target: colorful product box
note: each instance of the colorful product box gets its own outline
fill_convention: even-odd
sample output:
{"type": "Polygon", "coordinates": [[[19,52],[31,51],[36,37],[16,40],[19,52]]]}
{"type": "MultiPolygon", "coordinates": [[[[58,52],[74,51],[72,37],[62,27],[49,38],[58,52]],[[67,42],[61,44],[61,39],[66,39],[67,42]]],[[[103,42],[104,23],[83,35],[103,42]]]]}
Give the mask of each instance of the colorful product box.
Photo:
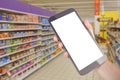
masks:
{"type": "Polygon", "coordinates": [[[2,20],[6,21],[6,16],[7,14],[6,13],[2,13],[2,20]]]}
{"type": "Polygon", "coordinates": [[[12,40],[8,40],[10,39],[6,40],[6,45],[12,45],[12,40]]]}
{"type": "Polygon", "coordinates": [[[0,47],[5,46],[6,45],[6,41],[4,40],[0,40],[0,47]]]}
{"type": "Polygon", "coordinates": [[[8,29],[14,29],[14,25],[12,24],[8,24],[8,29]]]}
{"type": "Polygon", "coordinates": [[[2,29],[8,29],[8,24],[2,24],[2,29]]]}
{"type": "Polygon", "coordinates": [[[16,16],[15,14],[9,14],[10,18],[10,21],[17,21],[16,16]]]}
{"type": "Polygon", "coordinates": [[[27,15],[27,21],[29,22],[33,22],[33,20],[32,17],[33,19],[32,15],[27,15]]]}
{"type": "Polygon", "coordinates": [[[48,20],[44,18],[41,19],[43,24],[49,24],[48,20]]]}
{"type": "Polygon", "coordinates": [[[21,20],[21,16],[20,15],[16,15],[16,21],[20,22],[21,20]]]}
{"type": "Polygon", "coordinates": [[[0,34],[0,38],[5,38],[9,37],[9,32],[1,32],[0,34]]]}
{"type": "Polygon", "coordinates": [[[21,21],[24,22],[28,22],[28,19],[26,15],[21,15],[21,21]]]}
{"type": "Polygon", "coordinates": [[[6,20],[9,21],[10,21],[10,15],[8,14],[6,14],[6,20]]]}
{"type": "MultiPolygon", "coordinates": [[[[4,73],[3,72],[3,68],[1,66],[0,68],[0,74],[4,73]]],[[[0,62],[1,62],[1,61],[0,60],[0,62]]]]}
{"type": "Polygon", "coordinates": [[[4,64],[5,63],[10,61],[10,57],[9,56],[5,56],[7,57],[0,58],[0,65],[4,64]]]}
{"type": "Polygon", "coordinates": [[[2,24],[0,24],[0,29],[2,29],[2,24]]]}
{"type": "Polygon", "coordinates": [[[2,55],[6,54],[6,49],[0,49],[0,55],[2,55]]]}
{"type": "Polygon", "coordinates": [[[0,20],[2,20],[2,14],[0,12],[0,20]]]}
{"type": "Polygon", "coordinates": [[[7,55],[8,54],[12,52],[12,49],[11,48],[7,48],[6,51],[7,55]]]}
{"type": "Polygon", "coordinates": [[[33,22],[37,22],[38,24],[39,20],[38,16],[33,16],[33,22]]]}

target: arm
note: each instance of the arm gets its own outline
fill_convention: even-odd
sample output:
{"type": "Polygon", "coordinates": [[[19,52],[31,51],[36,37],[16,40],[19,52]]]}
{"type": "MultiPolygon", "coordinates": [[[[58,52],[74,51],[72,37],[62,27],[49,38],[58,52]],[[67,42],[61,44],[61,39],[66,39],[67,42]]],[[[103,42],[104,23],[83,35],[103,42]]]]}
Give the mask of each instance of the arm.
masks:
{"type": "MultiPolygon", "coordinates": [[[[95,70],[97,71],[97,72],[100,76],[101,74],[101,77],[105,80],[120,80],[120,67],[116,66],[117,65],[110,63],[112,62],[107,61],[95,70]]],[[[93,32],[93,30],[91,25],[86,19],[84,22],[87,28],[92,32],[93,32]]],[[[119,22],[120,24],[120,20],[119,18],[119,22]]],[[[93,35],[94,37],[94,34],[93,35]]]]}
{"type": "MultiPolygon", "coordinates": [[[[99,75],[100,73],[101,77],[103,77],[104,80],[120,80],[120,67],[117,66],[117,65],[110,63],[112,62],[107,61],[106,62],[96,69],[96,70],[98,73],[99,75]]],[[[120,19],[118,19],[117,24],[120,24],[120,19]]]]}
{"type": "MultiPolygon", "coordinates": [[[[120,68],[114,64],[111,63],[112,62],[106,61],[106,62],[96,69],[97,73],[102,76],[101,76],[104,80],[120,80],[120,68]]],[[[90,24],[87,20],[84,21],[85,24],[86,26],[90,30],[90,32],[93,32],[92,26],[90,24]]],[[[63,47],[62,43],[58,39],[55,35],[54,39],[58,43],[59,48],[63,49],[62,47],[63,47]]],[[[63,54],[67,57],[69,56],[68,53],[66,52],[63,54]]],[[[93,33],[92,33],[93,34],[93,33]]],[[[94,35],[93,35],[94,36],[94,35]]]]}
{"type": "Polygon", "coordinates": [[[106,62],[96,69],[96,70],[98,73],[99,74],[100,74],[103,79],[106,80],[120,80],[120,68],[114,64],[110,63],[112,62],[107,61],[106,62]]]}

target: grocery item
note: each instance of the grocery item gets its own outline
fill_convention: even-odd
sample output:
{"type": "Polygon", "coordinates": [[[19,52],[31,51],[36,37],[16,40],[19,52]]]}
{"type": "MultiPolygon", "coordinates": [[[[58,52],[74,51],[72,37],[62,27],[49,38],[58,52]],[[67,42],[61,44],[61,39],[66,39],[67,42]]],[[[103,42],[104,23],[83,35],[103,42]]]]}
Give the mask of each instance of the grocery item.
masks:
{"type": "Polygon", "coordinates": [[[6,54],[6,49],[0,49],[0,55],[2,55],[6,54]]]}
{"type": "Polygon", "coordinates": [[[0,65],[1,65],[5,63],[10,61],[10,57],[8,56],[0,58],[0,65]]]}
{"type": "Polygon", "coordinates": [[[5,38],[10,37],[9,34],[9,32],[1,32],[0,34],[0,38],[5,38]]]}
{"type": "Polygon", "coordinates": [[[6,45],[12,45],[12,40],[10,39],[6,40],[4,41],[6,41],[6,45]]]}
{"type": "Polygon", "coordinates": [[[0,20],[2,20],[2,13],[0,13],[0,20]]]}
{"type": "Polygon", "coordinates": [[[5,46],[6,45],[6,41],[4,40],[0,40],[0,47],[5,46]]]}

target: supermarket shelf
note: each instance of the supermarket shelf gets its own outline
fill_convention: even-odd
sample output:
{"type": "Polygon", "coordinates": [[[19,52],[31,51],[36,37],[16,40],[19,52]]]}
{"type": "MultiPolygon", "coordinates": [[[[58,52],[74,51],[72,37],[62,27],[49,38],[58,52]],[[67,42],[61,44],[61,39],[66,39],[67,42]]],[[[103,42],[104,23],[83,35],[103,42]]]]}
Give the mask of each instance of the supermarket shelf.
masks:
{"type": "Polygon", "coordinates": [[[50,30],[48,29],[41,29],[44,31],[50,30]]]}
{"type": "Polygon", "coordinates": [[[48,39],[51,39],[55,36],[53,35],[54,36],[45,37],[40,40],[43,41],[48,39]]]}
{"type": "MultiPolygon", "coordinates": [[[[35,57],[21,64],[10,69],[11,70],[12,70],[22,65],[23,65],[28,62],[41,56],[42,55],[36,55],[35,57]]],[[[51,46],[47,48],[45,48],[47,49],[56,45],[53,45],[51,46]]],[[[50,55],[49,53],[47,56],[50,55]]],[[[53,50],[52,54],[54,52],[53,50]]],[[[41,51],[43,51],[42,49],[41,51]]],[[[35,51],[34,53],[36,53],[35,51]]],[[[45,55],[44,57],[46,57],[45,55]]],[[[16,60],[18,60],[17,58],[16,60]]],[[[37,50],[37,52],[38,52],[38,51],[37,50]]],[[[45,49],[44,49],[44,50],[45,50],[45,49]]]]}
{"type": "MultiPolygon", "coordinates": [[[[34,63],[35,63],[27,67],[26,68],[15,74],[12,77],[14,77],[20,73],[24,71],[27,69],[38,63],[38,62],[40,62],[42,59],[51,54],[49,54],[43,57],[39,60],[34,63]]],[[[51,53],[52,54],[52,53],[51,53]]],[[[52,59],[52,58],[51,58],[52,59]]]]}
{"type": "Polygon", "coordinates": [[[115,38],[115,34],[113,32],[109,32],[108,30],[109,37],[110,36],[113,38],[115,38]]]}
{"type": "Polygon", "coordinates": [[[46,34],[42,33],[41,35],[43,36],[50,35],[54,34],[52,35],[56,34],[53,32],[49,32],[51,33],[44,33],[46,34]]]}
{"type": "Polygon", "coordinates": [[[31,65],[30,66],[25,68],[12,76],[13,77],[14,77],[20,73],[21,73],[27,69],[33,66],[34,64],[35,66],[35,63],[31,65]]]}
{"type": "Polygon", "coordinates": [[[120,43],[120,39],[118,39],[116,38],[114,33],[110,33],[110,31],[108,36],[112,37],[112,39],[118,42],[119,43],[120,43]]]}
{"type": "MultiPolygon", "coordinates": [[[[20,59],[21,59],[28,56],[33,54],[37,52],[32,52],[34,53],[31,53],[27,55],[21,57],[11,61],[1,65],[0,66],[1,67],[8,64],[20,59]]],[[[13,67],[9,70],[12,70],[20,66],[19,64],[18,66],[13,67]]],[[[32,60],[29,60],[21,64],[22,65],[32,60]]],[[[1,74],[0,75],[0,76],[6,74],[6,72],[1,74]]]]}
{"type": "Polygon", "coordinates": [[[34,65],[41,61],[42,59],[54,53],[57,49],[55,49],[55,50],[49,53],[48,53],[42,57],[41,58],[40,60],[36,61],[34,65]]]}
{"type": "Polygon", "coordinates": [[[117,62],[116,63],[119,67],[120,65],[120,56],[116,56],[115,58],[117,62]]]}
{"type": "Polygon", "coordinates": [[[50,24],[41,24],[45,26],[50,26],[50,24]]]}
{"type": "MultiPolygon", "coordinates": [[[[35,58],[33,58],[19,65],[18,65],[14,67],[13,67],[10,69],[10,71],[13,70],[16,68],[23,65],[26,63],[34,59],[35,59],[35,58]]],[[[22,58],[24,58],[24,57],[21,57],[17,59],[16,60],[11,61],[0,66],[1,67],[7,64],[11,63],[22,58]]],[[[6,72],[1,74],[0,74],[0,76],[6,74],[6,72]]],[[[25,57],[26,57],[32,54],[26,55],[25,57]]],[[[36,58],[38,58],[36,57],[36,58]]],[[[33,54],[33,53],[32,53],[33,54]]],[[[39,57],[39,56],[38,56],[39,57]]]]}
{"type": "MultiPolygon", "coordinates": [[[[9,39],[14,41],[16,41],[17,38],[24,39],[26,37],[31,38],[32,36],[37,37],[37,39],[31,40],[29,40],[25,42],[16,43],[5,46],[1,45],[0,49],[8,48],[11,49],[9,52],[4,50],[5,53],[6,51],[6,54],[0,55],[0,58],[4,58],[6,56],[10,57],[10,61],[2,64],[0,66],[4,72],[5,69],[3,69],[4,67],[9,66],[10,70],[10,72],[12,71],[14,74],[10,77],[14,77],[17,76],[21,73],[23,73],[29,68],[38,64],[44,59],[50,58],[50,59],[46,61],[46,62],[41,65],[41,63],[37,68],[36,66],[34,70],[33,68],[30,72],[28,70],[27,74],[23,75],[17,79],[21,78],[20,79],[20,80],[24,79],[27,76],[39,68],[44,65],[55,57],[55,53],[54,55],[52,55],[58,48],[56,43],[52,40],[54,35],[51,34],[55,34],[54,33],[49,23],[44,21],[48,21],[47,19],[50,17],[35,14],[24,12],[13,10],[2,8],[0,8],[0,12],[5,13],[4,17],[10,14],[10,19],[11,17],[12,16],[17,18],[12,19],[14,20],[12,21],[8,20],[7,18],[3,20],[0,20],[0,24],[11,24],[11,25],[8,30],[7,27],[9,25],[1,25],[1,27],[0,28],[5,28],[0,30],[1,34],[2,32],[0,40],[4,40],[0,42],[2,43],[7,42],[5,41],[9,39]],[[30,42],[40,42],[39,44],[28,46],[25,48],[24,48],[17,50],[13,50],[15,49],[11,47],[21,45],[28,43],[32,43],[30,42]],[[22,51],[27,52],[26,54],[23,53],[23,55],[18,56],[19,52],[23,52],[22,51]],[[17,35],[12,35],[13,34],[17,33],[21,32],[21,35],[15,36],[17,35]],[[12,63],[17,62],[18,60],[19,64],[17,64],[15,63],[13,67],[11,67],[12,63]],[[42,43],[46,42],[46,44],[41,44],[42,40],[44,42],[42,43]],[[11,34],[11,35],[10,37],[7,37],[9,33],[11,34]],[[18,25],[18,28],[13,27],[16,25],[18,25]],[[25,26],[28,26],[31,25],[31,28],[25,26]],[[38,18],[42,20],[39,22],[38,18]],[[21,18],[25,16],[25,19],[21,18]],[[7,33],[4,37],[4,35],[7,31],[7,33]],[[20,70],[18,69],[24,69],[20,71],[19,71],[20,70]],[[44,24],[44,23],[48,23],[49,24],[44,24]],[[34,63],[30,62],[33,61],[34,61],[34,63]],[[25,34],[24,32],[26,32],[26,36],[25,34]],[[49,55],[51,55],[51,58],[50,57],[49,55]],[[23,21],[26,20],[28,21],[23,21]],[[32,33],[34,34],[29,34],[32,33]],[[18,70],[16,71],[13,70],[18,70]],[[23,29],[22,27],[23,25],[23,29]],[[43,30],[43,34],[42,32],[43,30]],[[44,41],[45,39],[46,41],[44,41]],[[34,22],[31,22],[32,21],[34,22]],[[15,30],[15,33],[14,32],[15,30]],[[12,48],[9,48],[10,47],[12,48]],[[8,65],[9,64],[11,65],[8,65]],[[25,66],[27,67],[24,67],[25,66]]],[[[1,74],[0,75],[0,79],[5,77],[10,79],[7,75],[7,73],[5,72],[1,74]]],[[[56,56],[59,55],[58,53],[56,56]]]]}
{"type": "Polygon", "coordinates": [[[49,46],[49,43],[47,48],[49,48],[59,45],[57,43],[53,43],[53,44],[49,46]]]}
{"type": "Polygon", "coordinates": [[[114,39],[120,44],[120,39],[116,39],[118,38],[114,39]]]}
{"type": "Polygon", "coordinates": [[[35,36],[40,35],[42,34],[31,34],[29,35],[25,35],[13,37],[4,38],[0,38],[0,40],[12,39],[19,38],[23,37],[21,38],[26,37],[35,36]]]}
{"type": "MultiPolygon", "coordinates": [[[[22,59],[22,58],[26,57],[35,53],[37,53],[40,52],[41,50],[35,52],[32,52],[32,53],[26,55],[1,65],[0,65],[1,68],[3,66],[7,64],[8,64],[20,59],[22,59]]],[[[43,57],[42,57],[39,61],[37,61],[37,64],[42,58],[46,57],[56,51],[51,52],[50,54],[48,54],[43,57]]],[[[12,68],[12,69],[9,70],[12,70],[20,66],[21,66],[21,65],[19,65],[12,68]]],[[[22,65],[30,61],[33,60],[33,59],[29,60],[23,63],[22,65]]],[[[0,74],[0,76],[6,74],[6,72],[1,74],[0,74]]],[[[40,57],[41,55],[37,56],[40,57]]],[[[43,51],[46,49],[42,50],[43,51]]],[[[47,49],[47,48],[46,48],[47,49]]],[[[36,57],[37,58],[37,57],[36,57]]],[[[35,59],[35,58],[34,59],[35,59]]]]}
{"type": "Polygon", "coordinates": [[[109,47],[111,51],[111,53],[113,57],[115,60],[115,62],[114,63],[120,66],[120,54],[118,52],[120,49],[120,45],[119,47],[120,41],[120,39],[117,37],[119,37],[119,33],[118,30],[120,30],[120,27],[109,27],[108,30],[108,36],[110,37],[111,41],[112,44],[114,44],[109,46],[109,47]],[[114,30],[111,30],[112,29],[114,30]],[[115,31],[116,30],[118,31],[115,31]],[[118,44],[118,45],[117,46],[117,44],[118,44]]]}
{"type": "Polygon", "coordinates": [[[44,63],[43,64],[38,66],[25,74],[20,78],[16,79],[18,80],[22,80],[32,73],[40,68],[52,60],[63,52],[62,50],[61,52],[49,59],[44,63]]]}
{"type": "MultiPolygon", "coordinates": [[[[57,49],[56,49],[54,51],[47,53],[44,57],[43,55],[42,59],[54,53],[57,49]]],[[[40,62],[40,61],[41,60],[37,61],[40,62]]]]}
{"type": "MultiPolygon", "coordinates": [[[[28,62],[29,62],[41,56],[36,56],[38,57],[35,57],[26,61],[21,64],[11,68],[10,71],[16,69],[16,68],[21,66],[27,63],[28,62]]],[[[18,71],[18,74],[22,72],[22,69],[19,73],[18,71]]]]}
{"type": "Polygon", "coordinates": [[[37,67],[33,69],[23,75],[22,76],[21,78],[17,78],[17,80],[22,80],[27,77],[27,76],[31,74],[35,71],[42,67],[41,65],[37,65],[39,66],[35,66],[37,67]]]}
{"type": "MultiPolygon", "coordinates": [[[[7,62],[1,65],[0,66],[1,67],[7,64],[11,63],[15,61],[23,58],[35,53],[40,52],[38,51],[36,52],[34,52],[29,54],[16,59],[9,62],[7,62]]],[[[57,45],[58,44],[54,44],[50,46],[45,48],[46,49],[39,50],[42,51],[43,51],[52,47],[57,45]]],[[[24,64],[23,62],[22,66],[24,64]]],[[[28,60],[27,62],[29,62],[28,60]]],[[[39,56],[38,55],[38,57],[39,57],[39,56]]],[[[37,58],[37,57],[36,56],[36,58],[37,58]]],[[[26,63],[26,62],[25,61],[25,63],[26,63]]]]}
{"type": "Polygon", "coordinates": [[[56,42],[54,41],[54,40],[47,43],[41,43],[42,47],[44,45],[46,45],[56,42]]]}
{"type": "Polygon", "coordinates": [[[120,50],[120,47],[116,49],[116,51],[120,50]]]}
{"type": "Polygon", "coordinates": [[[50,24],[44,24],[36,22],[30,22],[24,21],[26,22],[20,21],[6,21],[0,20],[0,23],[4,23],[15,24],[26,24],[37,25],[50,26],[50,24]]]}
{"type": "Polygon", "coordinates": [[[30,66],[25,68],[12,76],[13,77],[14,77],[19,74],[26,70],[27,69],[33,66],[34,65],[30,65],[30,66]]]}
{"type": "Polygon", "coordinates": [[[115,58],[116,54],[115,51],[114,51],[112,46],[109,44],[108,45],[109,47],[112,52],[112,54],[115,58]]]}
{"type": "Polygon", "coordinates": [[[42,44],[38,44],[38,45],[33,46],[26,49],[22,49],[18,51],[11,53],[10,53],[0,56],[0,58],[11,55],[19,52],[27,50],[41,45],[42,44]]]}
{"type": "Polygon", "coordinates": [[[0,23],[4,23],[15,24],[35,24],[42,25],[42,23],[34,22],[29,22],[17,21],[6,21],[0,20],[0,23]]]}
{"type": "Polygon", "coordinates": [[[114,51],[112,46],[110,44],[109,47],[113,54],[114,53],[115,55],[115,51],[114,51]]]}
{"type": "Polygon", "coordinates": [[[37,40],[33,40],[21,43],[11,45],[0,47],[0,49],[6,48],[19,45],[28,43],[33,42],[40,40],[42,39],[35,39],[37,40]]]}
{"type": "Polygon", "coordinates": [[[120,27],[108,27],[108,29],[120,29],[120,27]]]}
{"type": "Polygon", "coordinates": [[[7,31],[23,31],[36,30],[43,30],[40,28],[27,28],[29,29],[25,28],[20,28],[22,29],[0,29],[0,32],[4,31],[2,32],[7,31]]]}
{"type": "Polygon", "coordinates": [[[8,64],[20,59],[21,59],[30,55],[34,53],[36,52],[34,52],[29,54],[28,54],[24,56],[18,58],[5,63],[1,65],[0,66],[1,67],[8,64]]]}
{"type": "Polygon", "coordinates": [[[49,46],[43,49],[40,50],[43,51],[50,48],[54,46],[57,46],[56,42],[55,44],[49,46]]]}
{"type": "Polygon", "coordinates": [[[1,74],[0,75],[1,76],[5,74],[7,73],[5,72],[1,74]]]}

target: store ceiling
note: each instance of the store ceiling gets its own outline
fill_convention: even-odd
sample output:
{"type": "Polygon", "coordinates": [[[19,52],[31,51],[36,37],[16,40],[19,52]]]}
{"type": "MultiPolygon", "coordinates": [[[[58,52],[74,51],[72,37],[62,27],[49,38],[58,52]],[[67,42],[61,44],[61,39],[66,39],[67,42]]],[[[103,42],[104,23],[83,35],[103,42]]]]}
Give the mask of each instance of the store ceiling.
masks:
{"type": "MultiPolygon", "coordinates": [[[[86,18],[93,19],[94,17],[94,0],[21,0],[27,3],[31,4],[35,6],[41,7],[47,9],[51,11],[53,11],[57,13],[64,10],[68,8],[75,8],[78,12],[82,18],[86,18]]],[[[107,11],[116,10],[120,10],[120,0],[101,0],[100,3],[102,5],[104,5],[104,10],[107,11]]]]}

